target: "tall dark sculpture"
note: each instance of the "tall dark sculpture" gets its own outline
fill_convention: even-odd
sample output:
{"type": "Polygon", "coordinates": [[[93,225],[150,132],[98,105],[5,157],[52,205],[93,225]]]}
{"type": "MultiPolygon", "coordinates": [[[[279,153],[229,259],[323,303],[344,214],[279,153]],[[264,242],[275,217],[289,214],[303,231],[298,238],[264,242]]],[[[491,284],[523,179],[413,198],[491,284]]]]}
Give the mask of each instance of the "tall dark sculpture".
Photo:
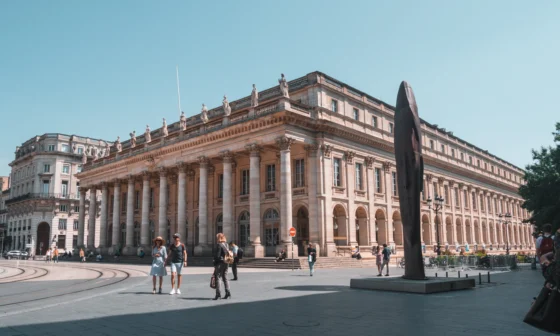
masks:
{"type": "Polygon", "coordinates": [[[423,189],[423,166],[421,132],[420,125],[415,97],[411,87],[407,82],[403,81],[400,86],[398,93],[395,112],[394,139],[400,209],[402,221],[405,262],[405,273],[403,278],[407,279],[418,280],[426,279],[424,269],[421,245],[420,195],[423,189]]]}

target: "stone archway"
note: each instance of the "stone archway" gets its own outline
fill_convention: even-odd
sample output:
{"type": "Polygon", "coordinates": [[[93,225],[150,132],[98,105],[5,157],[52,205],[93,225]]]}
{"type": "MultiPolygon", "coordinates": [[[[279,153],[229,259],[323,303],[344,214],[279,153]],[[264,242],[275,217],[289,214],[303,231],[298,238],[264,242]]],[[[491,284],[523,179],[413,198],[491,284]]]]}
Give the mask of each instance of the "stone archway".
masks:
{"type": "Polygon", "coordinates": [[[36,250],[35,254],[38,255],[44,255],[49,247],[50,230],[50,226],[47,222],[42,222],[38,225],[37,230],[37,237],[36,250]]]}
{"type": "Polygon", "coordinates": [[[482,220],[482,243],[486,245],[490,244],[489,236],[488,233],[488,229],[486,221],[482,220]]]}
{"type": "Polygon", "coordinates": [[[448,216],[447,215],[445,224],[446,230],[446,243],[454,249],[455,249],[455,243],[453,237],[453,224],[452,220],[450,216],[448,216]]]}
{"type": "Polygon", "coordinates": [[[431,245],[432,243],[432,239],[430,226],[429,219],[428,215],[424,214],[422,217],[422,235],[423,241],[425,245],[431,245]]]}
{"type": "Polygon", "coordinates": [[[369,241],[368,237],[369,233],[367,222],[367,213],[364,207],[358,207],[355,214],[356,221],[355,226],[356,224],[356,239],[359,246],[369,246],[369,241]]]}
{"type": "Polygon", "coordinates": [[[298,249],[298,255],[303,257],[306,253],[306,246],[309,241],[309,216],[307,208],[304,206],[300,206],[296,213],[296,217],[295,226],[297,231],[296,234],[296,238],[298,249]]]}
{"type": "Polygon", "coordinates": [[[481,241],[480,232],[480,228],[479,224],[477,220],[474,220],[474,224],[475,238],[474,236],[477,245],[481,245],[482,242],[481,241]]]}
{"type": "Polygon", "coordinates": [[[247,211],[243,211],[240,215],[238,220],[239,226],[239,234],[238,245],[243,248],[250,245],[250,213],[247,211]]]}
{"type": "Polygon", "coordinates": [[[336,246],[347,246],[348,244],[347,230],[346,219],[347,218],[345,209],[342,205],[338,204],[333,210],[333,234],[336,246]]]}
{"type": "Polygon", "coordinates": [[[466,219],[465,222],[466,235],[467,243],[473,245],[471,244],[475,244],[474,243],[472,235],[472,227],[469,219],[466,219]]]}
{"type": "Polygon", "coordinates": [[[460,218],[457,218],[456,221],[455,225],[455,229],[457,233],[457,243],[461,245],[465,243],[464,238],[463,232],[462,225],[460,218]]]}
{"type": "Polygon", "coordinates": [[[393,214],[392,218],[393,222],[393,235],[394,241],[396,246],[402,246],[403,244],[403,230],[402,221],[401,217],[400,212],[396,211],[393,214]]]}
{"type": "Polygon", "coordinates": [[[386,244],[388,243],[387,236],[387,223],[386,218],[384,212],[380,209],[378,209],[375,214],[375,220],[376,240],[380,246],[381,245],[386,244]]]}
{"type": "Polygon", "coordinates": [[[496,241],[496,232],[495,225],[494,223],[490,221],[489,223],[490,235],[490,244],[494,244],[496,241]]]}

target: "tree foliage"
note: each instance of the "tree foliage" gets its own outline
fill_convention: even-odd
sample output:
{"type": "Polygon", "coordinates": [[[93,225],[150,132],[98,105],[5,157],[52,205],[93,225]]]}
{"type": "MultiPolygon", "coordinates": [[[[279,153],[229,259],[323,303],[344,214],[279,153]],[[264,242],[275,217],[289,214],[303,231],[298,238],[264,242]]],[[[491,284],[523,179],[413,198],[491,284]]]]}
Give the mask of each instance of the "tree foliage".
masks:
{"type": "Polygon", "coordinates": [[[539,228],[548,223],[552,224],[554,229],[560,228],[560,123],[556,123],[556,132],[553,132],[555,145],[547,148],[542,147],[540,151],[534,150],[532,152],[534,162],[526,166],[525,178],[526,184],[519,188],[519,192],[525,201],[522,206],[529,211],[532,215],[527,221],[535,225],[539,228]]]}

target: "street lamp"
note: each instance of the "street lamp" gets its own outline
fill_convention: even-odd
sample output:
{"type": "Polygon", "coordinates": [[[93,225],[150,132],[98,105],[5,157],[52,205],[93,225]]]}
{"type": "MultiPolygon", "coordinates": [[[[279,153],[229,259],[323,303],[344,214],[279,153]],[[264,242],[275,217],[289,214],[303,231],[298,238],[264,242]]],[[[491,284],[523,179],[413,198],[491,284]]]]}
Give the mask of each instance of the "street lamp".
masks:
{"type": "Polygon", "coordinates": [[[444,198],[437,195],[436,195],[434,200],[433,201],[430,197],[427,199],[428,207],[430,210],[434,210],[435,212],[436,235],[437,247],[436,251],[438,256],[441,254],[440,247],[439,225],[437,223],[437,219],[438,213],[443,207],[444,198]]]}
{"type": "Polygon", "coordinates": [[[510,213],[503,214],[499,213],[501,214],[498,214],[499,220],[498,218],[498,223],[502,223],[505,225],[506,229],[506,255],[509,255],[509,237],[508,224],[512,223],[511,222],[511,217],[512,217],[510,213]]]}

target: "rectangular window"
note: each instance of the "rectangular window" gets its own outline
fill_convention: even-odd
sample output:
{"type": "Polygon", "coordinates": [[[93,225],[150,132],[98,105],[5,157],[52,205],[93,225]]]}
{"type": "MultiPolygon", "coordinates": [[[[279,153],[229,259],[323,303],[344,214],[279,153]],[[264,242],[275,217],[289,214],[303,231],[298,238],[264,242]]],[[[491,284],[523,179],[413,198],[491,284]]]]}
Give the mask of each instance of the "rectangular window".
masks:
{"type": "Polygon", "coordinates": [[[79,228],[79,222],[78,220],[74,220],[73,225],[73,230],[77,231],[79,228]]]}
{"type": "Polygon", "coordinates": [[[140,191],[138,190],[136,191],[135,192],[135,210],[139,210],[140,208],[140,202],[141,204],[140,197],[140,191]]]}
{"type": "Polygon", "coordinates": [[[68,181],[62,181],[61,187],[61,191],[62,197],[67,197],[68,195],[68,181]]]}
{"type": "Polygon", "coordinates": [[[434,141],[432,140],[430,140],[430,149],[432,149],[433,150],[435,146],[434,145],[434,141]]]}
{"type": "Polygon", "coordinates": [[[381,185],[381,169],[379,168],[375,168],[375,189],[377,193],[381,193],[382,192],[381,185]]]}
{"type": "Polygon", "coordinates": [[[335,187],[340,187],[342,186],[341,179],[341,159],[339,158],[335,158],[333,161],[333,183],[335,187]]]}
{"type": "Polygon", "coordinates": [[[464,154],[462,153],[460,153],[460,157],[461,161],[464,161],[464,154]]]}
{"type": "Polygon", "coordinates": [[[362,177],[363,171],[362,169],[363,167],[361,163],[356,163],[355,166],[355,174],[356,184],[355,188],[358,190],[363,190],[363,175],[362,177]]]}
{"type": "Polygon", "coordinates": [[[305,177],[304,179],[305,173],[305,166],[304,159],[298,159],[296,160],[295,161],[295,187],[298,188],[304,187],[305,183],[305,177]]]}
{"type": "Polygon", "coordinates": [[[451,155],[454,159],[455,157],[455,150],[453,149],[451,149],[451,155]]]}
{"type": "Polygon", "coordinates": [[[267,165],[267,186],[266,191],[275,191],[276,189],[276,182],[275,184],[276,178],[275,170],[275,166],[274,164],[272,165],[267,165]]]}
{"type": "Polygon", "coordinates": [[[223,190],[224,176],[223,174],[219,174],[218,179],[218,197],[219,199],[223,198],[223,190]]]}
{"type": "Polygon", "coordinates": [[[70,152],[70,148],[68,144],[62,144],[62,151],[65,152],[70,152]]]}
{"type": "Polygon", "coordinates": [[[359,120],[359,110],[357,108],[353,108],[353,117],[355,120],[359,120]]]}
{"type": "Polygon", "coordinates": [[[242,179],[241,180],[241,195],[245,195],[249,194],[250,186],[249,187],[250,175],[250,171],[248,170],[242,170],[241,175],[242,179]]]}
{"type": "Polygon", "coordinates": [[[397,186],[397,179],[396,172],[392,172],[393,191],[393,196],[397,196],[398,195],[397,186]]]}
{"type": "Polygon", "coordinates": [[[44,168],[43,172],[45,173],[49,173],[50,171],[50,164],[44,164],[44,168]]]}
{"type": "Polygon", "coordinates": [[[81,173],[83,168],[83,166],[82,165],[78,165],[77,168],[77,173],[81,173]]]}
{"type": "Polygon", "coordinates": [[[441,147],[441,152],[445,154],[445,145],[442,144],[441,147]]]}
{"type": "Polygon", "coordinates": [[[372,126],[376,128],[378,128],[378,120],[377,116],[372,116],[372,126]]]}
{"type": "Polygon", "coordinates": [[[472,193],[472,206],[475,211],[477,208],[477,204],[476,204],[477,202],[475,193],[472,193]]]}
{"type": "Polygon", "coordinates": [[[472,161],[473,163],[472,156],[469,156],[469,164],[472,165],[473,164],[472,161]]]}
{"type": "Polygon", "coordinates": [[[46,180],[44,180],[43,183],[42,189],[42,193],[46,195],[47,194],[49,194],[50,190],[50,181],[46,180]]]}
{"type": "Polygon", "coordinates": [[[63,204],[60,204],[59,207],[59,211],[62,212],[67,212],[67,205],[63,204]]]}
{"type": "Polygon", "coordinates": [[[436,182],[433,183],[433,188],[435,197],[437,197],[439,194],[438,186],[436,182]]]}
{"type": "Polygon", "coordinates": [[[389,133],[392,134],[394,133],[394,125],[393,123],[389,123],[389,133]]]}
{"type": "Polygon", "coordinates": [[[70,165],[63,165],[62,173],[65,174],[69,174],[70,172],[70,165]]]}
{"type": "Polygon", "coordinates": [[[477,165],[480,169],[481,166],[481,163],[479,159],[477,159],[477,165]]]}
{"type": "Polygon", "coordinates": [[[66,230],[67,224],[67,219],[59,219],[58,229],[61,230],[66,230]]]}
{"type": "Polygon", "coordinates": [[[48,151],[55,151],[55,145],[53,144],[49,145],[48,146],[48,151]]]}
{"type": "Polygon", "coordinates": [[[338,112],[338,101],[333,99],[331,101],[331,110],[334,112],[338,112]]]}
{"type": "Polygon", "coordinates": [[[78,147],[77,150],[78,155],[79,154],[83,154],[83,147],[78,147]]]}
{"type": "Polygon", "coordinates": [[[153,188],[150,188],[150,194],[149,205],[150,209],[153,209],[154,207],[154,192],[153,188]]]}
{"type": "Polygon", "coordinates": [[[75,213],[79,213],[80,207],[79,209],[79,205],[75,205],[73,211],[75,213]]]}

